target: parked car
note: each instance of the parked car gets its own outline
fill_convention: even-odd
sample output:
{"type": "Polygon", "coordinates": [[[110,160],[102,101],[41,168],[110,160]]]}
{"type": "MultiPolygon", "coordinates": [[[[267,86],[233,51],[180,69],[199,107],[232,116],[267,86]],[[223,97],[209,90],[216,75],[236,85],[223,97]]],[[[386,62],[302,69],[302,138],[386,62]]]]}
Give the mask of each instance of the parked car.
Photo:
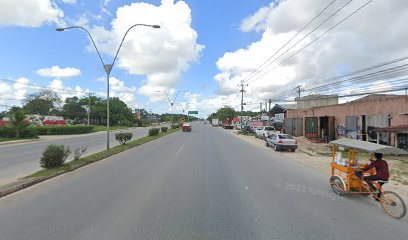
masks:
{"type": "Polygon", "coordinates": [[[297,142],[291,135],[287,134],[280,133],[276,133],[266,138],[266,146],[271,146],[276,150],[274,151],[285,150],[289,150],[293,152],[297,149],[298,145],[297,146],[297,142]]]}
{"type": "Polygon", "coordinates": [[[247,125],[243,125],[245,126],[242,126],[242,131],[249,132],[253,131],[251,130],[251,126],[247,125]]]}
{"type": "Polygon", "coordinates": [[[272,126],[263,126],[265,127],[258,128],[255,132],[255,137],[258,138],[264,139],[264,140],[269,136],[275,133],[276,133],[276,131],[274,127],[272,126]]]}
{"type": "Polygon", "coordinates": [[[182,131],[185,132],[191,132],[192,128],[190,124],[188,123],[183,123],[182,127],[182,131]]]}

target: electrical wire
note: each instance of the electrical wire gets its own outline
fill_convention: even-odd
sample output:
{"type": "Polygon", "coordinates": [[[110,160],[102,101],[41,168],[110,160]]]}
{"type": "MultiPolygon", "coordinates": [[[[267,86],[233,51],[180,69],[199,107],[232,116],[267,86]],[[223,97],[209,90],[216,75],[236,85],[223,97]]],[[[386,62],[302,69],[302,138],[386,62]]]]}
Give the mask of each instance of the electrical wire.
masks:
{"type": "Polygon", "coordinates": [[[258,71],[259,72],[263,70],[260,69],[266,64],[274,57],[294,39],[305,29],[313,22],[337,0],[333,0],[322,10],[312,19],[305,25],[301,28],[301,30],[296,33],[292,38],[283,45],[272,55],[264,62],[259,66],[253,72],[248,75],[244,81],[250,80],[252,77],[252,75],[256,75],[258,71]]]}
{"type": "Polygon", "coordinates": [[[291,59],[302,51],[309,46],[318,40],[332,30],[347,20],[352,16],[358,12],[369,4],[375,0],[370,0],[368,1],[352,12],[340,21],[338,22],[320,35],[301,48],[279,63],[269,70],[265,72],[257,78],[253,79],[247,83],[251,83],[257,80],[258,80],[264,76],[268,73],[275,69],[286,62],[291,59]]]}

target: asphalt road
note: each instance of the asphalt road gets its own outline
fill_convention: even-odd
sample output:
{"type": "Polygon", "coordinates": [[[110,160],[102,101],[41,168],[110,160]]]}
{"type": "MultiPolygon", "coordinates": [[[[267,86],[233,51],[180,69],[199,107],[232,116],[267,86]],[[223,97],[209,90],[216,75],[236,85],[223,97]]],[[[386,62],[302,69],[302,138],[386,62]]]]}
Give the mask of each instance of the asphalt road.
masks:
{"type": "MultiPolygon", "coordinates": [[[[51,136],[41,136],[41,140],[27,143],[18,143],[14,144],[0,145],[0,185],[2,185],[35,172],[41,169],[39,163],[43,150],[50,144],[61,144],[66,146],[70,146],[72,150],[79,147],[87,146],[88,150],[84,156],[101,151],[106,149],[106,132],[98,132],[89,134],[79,135],[51,136]]],[[[137,128],[122,131],[127,132],[133,132],[133,139],[140,138],[146,136],[148,132],[148,128],[137,128]]],[[[112,131],[110,135],[110,146],[115,146],[119,144],[115,139],[114,135],[116,131],[112,131]]],[[[72,154],[71,157],[67,160],[72,160],[72,154]]]]}
{"type": "Polygon", "coordinates": [[[191,133],[178,132],[117,155],[105,160],[4,198],[0,200],[0,238],[7,240],[65,240],[75,240],[96,239],[100,240],[149,239],[209,239],[253,240],[262,239],[309,239],[313,240],[348,239],[406,239],[408,232],[406,219],[397,221],[388,216],[371,199],[363,197],[337,198],[329,187],[327,175],[286,157],[268,148],[248,145],[242,140],[233,136],[226,130],[205,125],[194,125],[191,133]]]}

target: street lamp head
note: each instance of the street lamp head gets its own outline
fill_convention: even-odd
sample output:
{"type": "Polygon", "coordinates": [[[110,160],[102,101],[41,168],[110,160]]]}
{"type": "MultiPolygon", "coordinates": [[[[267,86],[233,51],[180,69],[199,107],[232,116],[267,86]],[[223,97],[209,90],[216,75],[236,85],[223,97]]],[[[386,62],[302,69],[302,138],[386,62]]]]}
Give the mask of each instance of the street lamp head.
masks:
{"type": "Polygon", "coordinates": [[[65,28],[56,28],[55,30],[59,32],[61,32],[65,30],[65,28]]]}
{"type": "Polygon", "coordinates": [[[161,28],[160,25],[152,25],[153,28],[161,28]]]}

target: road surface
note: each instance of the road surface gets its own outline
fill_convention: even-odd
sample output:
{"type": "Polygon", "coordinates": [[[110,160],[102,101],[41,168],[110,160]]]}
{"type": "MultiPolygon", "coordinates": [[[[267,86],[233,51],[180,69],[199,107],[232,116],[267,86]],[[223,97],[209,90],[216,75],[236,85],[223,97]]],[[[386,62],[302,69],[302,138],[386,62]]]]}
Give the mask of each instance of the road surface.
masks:
{"type": "MultiPolygon", "coordinates": [[[[106,132],[96,132],[96,133],[77,135],[47,136],[41,136],[42,140],[27,143],[23,143],[0,145],[0,186],[7,183],[35,172],[41,169],[39,163],[43,150],[50,144],[61,144],[66,146],[70,146],[72,150],[79,147],[86,146],[88,147],[88,151],[84,156],[101,151],[106,149],[106,132]]],[[[133,132],[133,139],[140,138],[146,136],[148,132],[148,128],[134,128],[136,129],[122,130],[124,132],[133,132]]],[[[115,146],[119,144],[115,139],[114,135],[116,131],[112,131],[110,135],[110,147],[115,146]]],[[[72,157],[67,160],[72,160],[72,157]]]]}
{"type": "Polygon", "coordinates": [[[73,240],[96,239],[100,240],[151,239],[198,239],[207,240],[226,239],[230,240],[301,239],[321,240],[372,239],[406,239],[408,232],[406,219],[397,221],[388,216],[369,198],[357,196],[343,199],[333,195],[328,183],[328,176],[316,170],[275,152],[269,148],[249,145],[226,130],[205,125],[194,125],[191,133],[178,132],[117,155],[105,160],[9,196],[0,200],[0,227],[1,239],[26,240],[73,240]]]}

